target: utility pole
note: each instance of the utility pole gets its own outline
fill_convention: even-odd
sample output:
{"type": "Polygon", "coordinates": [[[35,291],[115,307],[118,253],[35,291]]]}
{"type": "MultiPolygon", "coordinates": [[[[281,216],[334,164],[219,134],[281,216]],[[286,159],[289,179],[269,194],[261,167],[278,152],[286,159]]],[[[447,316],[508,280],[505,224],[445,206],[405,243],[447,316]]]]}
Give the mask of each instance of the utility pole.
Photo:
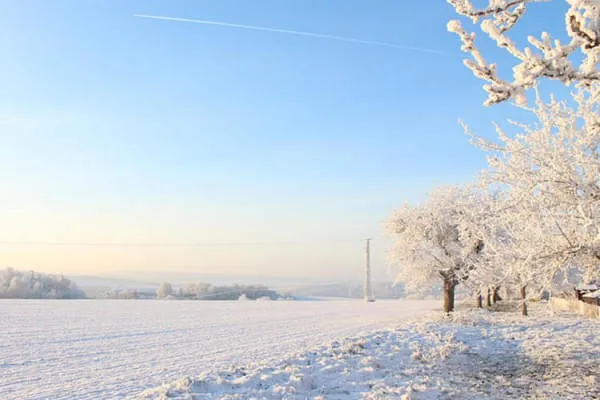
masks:
{"type": "Polygon", "coordinates": [[[365,255],[366,260],[365,271],[364,297],[364,301],[371,302],[375,301],[373,294],[371,283],[371,277],[370,254],[370,241],[373,239],[368,238],[367,240],[366,238],[365,255]]]}

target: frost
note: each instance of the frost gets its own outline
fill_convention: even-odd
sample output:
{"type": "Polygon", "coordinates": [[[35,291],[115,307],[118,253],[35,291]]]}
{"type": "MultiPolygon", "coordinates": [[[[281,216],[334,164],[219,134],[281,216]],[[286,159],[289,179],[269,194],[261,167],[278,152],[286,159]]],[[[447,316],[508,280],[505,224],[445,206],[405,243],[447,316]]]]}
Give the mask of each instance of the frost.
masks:
{"type": "Polygon", "coordinates": [[[486,61],[475,43],[475,34],[466,32],[458,21],[453,20],[448,23],[448,31],[455,33],[461,38],[463,52],[469,53],[471,57],[465,65],[470,68],[475,76],[489,83],[483,87],[489,93],[485,104],[490,105],[512,99],[521,105],[526,104],[525,91],[535,86],[538,80],[545,78],[559,81],[568,85],[574,82],[584,87],[597,83],[600,78],[600,74],[597,69],[600,55],[600,3],[596,0],[567,0],[570,6],[563,21],[570,40],[566,45],[557,40],[553,41],[549,33],[543,32],[540,39],[530,35],[527,40],[534,48],[520,48],[507,34],[523,17],[530,3],[540,2],[543,0],[489,0],[487,7],[476,9],[470,0],[448,0],[458,14],[466,17],[479,24],[483,32],[501,48],[505,49],[507,53],[517,60],[518,64],[513,70],[512,80],[500,77],[497,72],[494,64],[486,61]]]}
{"type": "Polygon", "coordinates": [[[76,283],[63,276],[43,274],[32,271],[24,272],[15,270],[11,267],[0,271],[0,299],[5,298],[26,298],[49,299],[81,298],[85,297],[84,293],[77,287],[76,283]]]}
{"type": "Polygon", "coordinates": [[[397,275],[396,280],[407,283],[409,289],[417,289],[430,285],[437,280],[441,280],[446,291],[451,294],[444,306],[446,311],[453,311],[454,289],[459,283],[467,281],[474,266],[472,260],[475,254],[479,251],[477,239],[461,233],[460,224],[461,215],[472,206],[467,188],[445,187],[434,191],[425,203],[414,206],[406,204],[395,211],[390,221],[388,230],[396,240],[393,251],[393,268],[397,275]]]}

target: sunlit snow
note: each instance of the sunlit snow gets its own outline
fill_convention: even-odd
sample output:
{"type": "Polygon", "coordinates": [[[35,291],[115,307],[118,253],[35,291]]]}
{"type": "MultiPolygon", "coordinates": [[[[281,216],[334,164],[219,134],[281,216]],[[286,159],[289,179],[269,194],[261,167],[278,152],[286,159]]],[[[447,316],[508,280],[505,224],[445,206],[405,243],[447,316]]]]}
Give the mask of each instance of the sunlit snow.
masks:
{"type": "Polygon", "coordinates": [[[0,397],[5,400],[44,399],[105,399],[129,396],[188,375],[197,375],[209,370],[243,366],[251,362],[276,360],[293,353],[329,342],[391,326],[406,318],[421,315],[440,306],[438,301],[381,301],[370,304],[359,301],[282,301],[274,302],[142,301],[34,301],[4,300],[0,317],[3,331],[0,342],[0,397]]]}

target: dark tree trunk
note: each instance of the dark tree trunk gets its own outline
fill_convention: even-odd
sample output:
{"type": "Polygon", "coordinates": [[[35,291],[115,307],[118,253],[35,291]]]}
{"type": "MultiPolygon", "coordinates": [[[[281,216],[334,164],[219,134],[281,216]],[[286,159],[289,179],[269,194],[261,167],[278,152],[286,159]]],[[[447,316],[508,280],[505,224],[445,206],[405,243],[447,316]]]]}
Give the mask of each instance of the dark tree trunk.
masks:
{"type": "Polygon", "coordinates": [[[491,307],[492,305],[492,293],[490,288],[488,286],[487,293],[487,307],[491,307]]]}
{"type": "Polygon", "coordinates": [[[483,298],[480,292],[478,292],[477,295],[477,307],[479,308],[483,308],[483,298]]]}
{"type": "Polygon", "coordinates": [[[451,278],[444,278],[444,302],[443,309],[445,313],[449,313],[454,311],[455,294],[455,290],[456,282],[451,278]]]}
{"type": "Polygon", "coordinates": [[[527,317],[528,313],[526,301],[526,286],[522,286],[520,290],[522,302],[522,315],[527,317]]]}
{"type": "Polygon", "coordinates": [[[498,286],[493,288],[493,296],[492,300],[494,304],[501,300],[502,300],[499,294],[500,287],[498,286]]]}

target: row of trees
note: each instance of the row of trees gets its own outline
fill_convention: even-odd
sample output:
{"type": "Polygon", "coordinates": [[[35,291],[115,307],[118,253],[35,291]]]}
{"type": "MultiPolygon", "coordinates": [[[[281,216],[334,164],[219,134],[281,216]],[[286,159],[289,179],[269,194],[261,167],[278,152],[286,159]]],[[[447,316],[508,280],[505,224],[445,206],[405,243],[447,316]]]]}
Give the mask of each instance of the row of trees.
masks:
{"type": "Polygon", "coordinates": [[[436,279],[444,283],[444,311],[453,311],[455,287],[461,283],[478,295],[501,286],[518,287],[523,301],[523,315],[527,314],[526,301],[528,290],[549,290],[574,273],[586,280],[598,277],[600,258],[600,162],[598,148],[600,141],[600,75],[598,71],[600,52],[600,3],[595,0],[567,0],[568,8],[564,19],[568,40],[564,43],[545,32],[539,37],[527,36],[528,46],[519,47],[509,35],[535,0],[491,0],[486,8],[477,8],[468,0],[448,0],[458,13],[478,24],[487,36],[517,61],[511,78],[501,78],[496,65],[487,61],[476,44],[475,33],[466,31],[459,20],[449,22],[448,29],[460,36],[463,51],[471,56],[464,62],[477,77],[486,81],[487,105],[514,100],[517,106],[536,118],[530,123],[509,122],[506,126],[495,125],[498,141],[487,141],[464,128],[473,143],[488,154],[488,167],[471,185],[438,188],[420,205],[405,205],[396,211],[390,221],[390,232],[397,238],[394,250],[394,265],[398,279],[413,288],[431,284],[436,279]],[[545,100],[538,90],[540,85],[549,81],[572,85],[574,91],[560,101],[554,94],[545,100]]]}
{"type": "Polygon", "coordinates": [[[170,283],[164,281],[155,292],[158,299],[169,298],[190,299],[211,300],[236,300],[242,296],[248,299],[256,299],[264,297],[268,297],[272,299],[276,299],[282,297],[276,292],[263,285],[246,285],[236,284],[229,286],[215,286],[209,283],[202,282],[190,284],[183,288],[174,289],[170,283]]]}
{"type": "Polygon", "coordinates": [[[51,275],[39,273],[33,271],[23,272],[10,268],[0,270],[0,298],[43,299],[65,299],[84,298],[85,294],[77,286],[73,281],[61,275],[51,275]]]}

